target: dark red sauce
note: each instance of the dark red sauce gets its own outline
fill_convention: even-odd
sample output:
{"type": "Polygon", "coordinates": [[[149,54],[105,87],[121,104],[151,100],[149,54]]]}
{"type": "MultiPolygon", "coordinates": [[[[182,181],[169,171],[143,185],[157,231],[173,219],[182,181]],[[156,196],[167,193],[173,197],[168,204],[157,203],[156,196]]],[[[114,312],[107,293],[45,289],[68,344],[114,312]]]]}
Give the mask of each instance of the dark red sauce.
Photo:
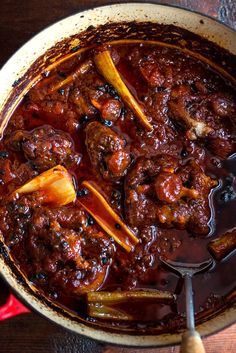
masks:
{"type": "MultiPolygon", "coordinates": [[[[94,51],[89,51],[64,63],[30,90],[9,121],[2,140],[0,155],[1,229],[4,239],[20,269],[36,287],[52,300],[92,322],[111,327],[164,331],[170,328],[175,329],[184,324],[185,306],[185,296],[182,280],[161,266],[159,255],[185,262],[201,262],[211,258],[207,243],[236,227],[235,218],[236,199],[235,188],[236,163],[234,158],[235,148],[235,124],[236,114],[235,87],[205,64],[175,49],[145,44],[123,44],[110,47],[113,59],[122,78],[147,115],[154,129],[150,134],[142,127],[137,118],[97,70],[93,61],[94,51]],[[82,192],[81,181],[92,180],[115,211],[134,232],[141,242],[129,254],[110,238],[84,209],[77,202],[60,208],[39,204],[36,197],[27,195],[13,202],[10,197],[11,192],[42,172],[58,164],[64,165],[73,176],[79,198],[82,192]],[[158,303],[143,303],[142,310],[125,304],[121,307],[136,317],[133,323],[121,323],[93,319],[87,316],[85,301],[86,292],[94,289],[107,291],[145,289],[158,289],[176,293],[178,299],[174,305],[158,303]],[[180,178],[182,194],[172,203],[161,201],[155,193],[154,185],[158,175],[166,173],[167,167],[180,178]],[[185,120],[186,115],[210,128],[210,133],[192,135],[191,126],[185,120]],[[70,83],[49,94],[51,87],[68,77],[80,65],[86,66],[70,83]],[[196,191],[196,197],[184,196],[186,189],[196,191]],[[59,231],[54,228],[55,221],[59,226],[59,231]]],[[[228,296],[236,289],[235,275],[236,257],[233,251],[227,258],[214,262],[214,266],[206,273],[197,275],[193,281],[196,318],[202,320],[226,304],[228,296]]],[[[97,213],[102,216],[103,210],[94,205],[97,213]]]]}

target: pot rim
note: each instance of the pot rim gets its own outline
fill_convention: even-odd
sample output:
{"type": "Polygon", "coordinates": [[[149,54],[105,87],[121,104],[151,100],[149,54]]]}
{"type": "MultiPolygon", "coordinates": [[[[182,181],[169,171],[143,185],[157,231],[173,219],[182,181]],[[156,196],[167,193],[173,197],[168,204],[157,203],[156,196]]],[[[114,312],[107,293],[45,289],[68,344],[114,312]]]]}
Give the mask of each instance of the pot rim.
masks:
{"type": "MultiPolygon", "coordinates": [[[[206,37],[220,45],[229,49],[233,46],[233,37],[236,33],[233,29],[210,17],[199,13],[180,8],[179,6],[157,4],[152,2],[146,3],[141,2],[123,3],[118,2],[110,5],[100,6],[74,14],[47,27],[32,38],[20,48],[16,52],[3,66],[0,72],[0,80],[2,77],[8,87],[8,91],[0,87],[0,111],[6,103],[12,90],[8,75],[12,66],[16,64],[19,57],[28,52],[28,55],[32,54],[32,50],[31,46],[36,49],[36,43],[48,35],[50,31],[54,32],[64,25],[69,24],[77,19],[85,23],[92,16],[100,15],[104,23],[108,22],[105,13],[108,14],[118,9],[126,18],[130,15],[125,13],[128,8],[132,7],[138,13],[142,9],[139,15],[144,11],[142,21],[138,17],[138,22],[150,20],[144,17],[144,13],[154,7],[163,13],[155,15],[155,20],[159,17],[163,16],[164,9],[168,12],[185,15],[189,17],[205,20],[204,27],[209,31],[208,24],[219,31],[223,29],[227,32],[220,33],[219,41],[214,41],[209,32],[206,37]],[[232,42],[227,40],[228,36],[232,39],[232,42]],[[85,16],[82,19],[81,15],[85,16]]],[[[127,346],[151,347],[156,346],[165,346],[179,343],[181,338],[181,332],[175,334],[169,333],[157,335],[141,335],[141,332],[136,334],[105,332],[102,328],[92,327],[85,324],[76,322],[74,315],[61,314],[64,311],[55,305],[48,306],[49,302],[37,298],[38,295],[28,288],[25,288],[23,284],[19,282],[16,271],[13,272],[9,264],[9,258],[5,260],[2,255],[0,262],[2,269],[3,277],[20,298],[36,311],[45,317],[58,324],[72,331],[100,341],[127,346]]],[[[198,326],[198,330],[203,336],[211,334],[224,328],[236,321],[236,307],[233,306],[216,316],[198,326]]],[[[10,78],[14,77],[17,78],[21,77],[38,57],[48,49],[52,47],[53,39],[51,35],[49,42],[45,39],[47,48],[41,47],[41,52],[38,54],[34,53],[29,61],[32,63],[24,65],[22,61],[20,68],[11,73],[10,78]]],[[[76,27],[73,29],[71,25],[69,31],[70,35],[78,33],[76,27]]],[[[57,39],[54,38],[54,44],[64,38],[57,35],[57,39]]],[[[194,32],[185,22],[184,28],[194,32]]],[[[109,18],[111,22],[122,22],[115,19],[109,18]]],[[[213,37],[217,34],[217,30],[213,31],[213,37]]],[[[163,22],[168,24],[174,22],[163,22]]],[[[167,14],[167,18],[172,17],[167,14]]],[[[180,27],[179,23],[175,24],[180,27]]],[[[236,52],[236,46],[234,50],[236,52]]]]}

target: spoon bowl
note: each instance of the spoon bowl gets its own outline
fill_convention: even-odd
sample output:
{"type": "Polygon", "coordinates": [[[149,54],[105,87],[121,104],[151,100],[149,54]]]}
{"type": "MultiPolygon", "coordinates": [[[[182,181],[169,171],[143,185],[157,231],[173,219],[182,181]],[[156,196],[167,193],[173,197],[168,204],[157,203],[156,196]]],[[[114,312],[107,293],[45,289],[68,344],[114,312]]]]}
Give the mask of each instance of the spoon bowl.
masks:
{"type": "Polygon", "coordinates": [[[186,321],[187,331],[183,334],[181,346],[180,353],[204,353],[205,351],[201,338],[199,334],[195,329],[194,308],[193,296],[192,283],[192,277],[197,274],[206,271],[212,267],[213,263],[212,259],[199,263],[189,263],[177,262],[167,259],[160,257],[160,261],[167,267],[172,271],[177,273],[184,279],[186,298],[186,321]]]}

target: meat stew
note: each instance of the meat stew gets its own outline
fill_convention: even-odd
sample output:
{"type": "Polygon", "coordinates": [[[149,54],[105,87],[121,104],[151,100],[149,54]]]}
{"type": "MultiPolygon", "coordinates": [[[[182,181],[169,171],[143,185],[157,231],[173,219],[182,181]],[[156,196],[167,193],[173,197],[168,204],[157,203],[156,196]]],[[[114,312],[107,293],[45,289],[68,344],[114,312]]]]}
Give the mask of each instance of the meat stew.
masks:
{"type": "Polygon", "coordinates": [[[214,268],[194,279],[194,285],[197,319],[202,320],[226,302],[228,296],[235,290],[235,275],[231,269],[235,266],[235,224],[233,210],[235,206],[235,120],[236,116],[235,81],[231,76],[190,52],[152,41],[121,40],[78,51],[57,65],[26,94],[7,125],[0,145],[1,217],[0,231],[16,263],[30,282],[47,297],[81,316],[89,322],[122,329],[141,329],[162,331],[179,328],[184,321],[184,290],[178,277],[161,266],[159,256],[196,263],[214,256],[214,268]]]}

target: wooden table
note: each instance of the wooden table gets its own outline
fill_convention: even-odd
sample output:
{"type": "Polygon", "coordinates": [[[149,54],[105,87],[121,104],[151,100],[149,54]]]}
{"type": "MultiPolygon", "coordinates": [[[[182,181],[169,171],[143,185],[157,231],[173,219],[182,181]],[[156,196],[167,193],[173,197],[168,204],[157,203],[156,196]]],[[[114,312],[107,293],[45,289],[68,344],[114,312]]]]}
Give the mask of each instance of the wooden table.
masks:
{"type": "MultiPolygon", "coordinates": [[[[49,322],[35,313],[22,315],[5,321],[0,323],[0,353],[94,353],[152,353],[156,352],[163,353],[178,353],[179,347],[173,347],[158,349],[134,349],[122,348],[101,344],[89,339],[84,338],[69,332],[49,322]]],[[[1,0],[0,5],[0,66],[5,62],[14,51],[35,34],[46,26],[64,17],[84,9],[98,5],[113,3],[113,1],[105,0],[24,0],[17,1],[13,0],[1,0]]],[[[207,14],[216,18],[236,29],[236,0],[204,0],[200,1],[194,0],[160,0],[156,2],[167,4],[177,5],[207,14]]],[[[203,340],[208,353],[232,353],[236,352],[236,325],[235,325],[219,333],[203,340]]],[[[1,292],[0,297],[0,304],[6,299],[7,293],[7,288],[4,283],[0,281],[1,292]]]]}

